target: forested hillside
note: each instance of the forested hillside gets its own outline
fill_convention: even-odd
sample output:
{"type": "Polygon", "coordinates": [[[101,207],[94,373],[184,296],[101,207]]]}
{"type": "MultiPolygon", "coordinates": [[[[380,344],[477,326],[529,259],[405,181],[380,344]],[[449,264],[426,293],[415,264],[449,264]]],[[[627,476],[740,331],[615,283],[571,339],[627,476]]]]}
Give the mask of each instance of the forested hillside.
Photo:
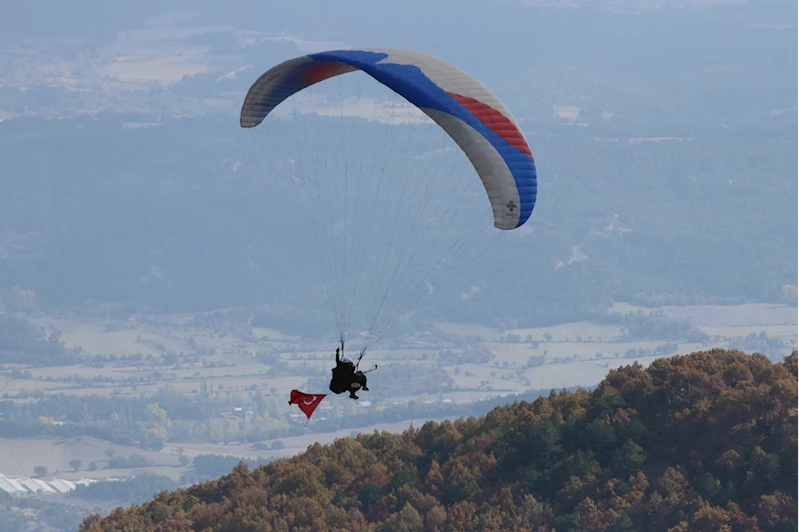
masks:
{"type": "Polygon", "coordinates": [[[396,435],[373,433],[342,439],[329,446],[314,445],[303,455],[250,470],[241,465],[226,477],[160,496],[150,503],[116,511],[104,519],[97,515],[89,517],[80,529],[84,532],[128,530],[197,530],[474,531],[549,530],[624,531],[796,531],[797,437],[797,352],[776,365],[760,354],[748,355],[738,351],[714,350],[658,360],[646,368],[636,364],[613,370],[594,391],[554,392],[548,397],[497,408],[484,417],[429,424],[396,435]]]}

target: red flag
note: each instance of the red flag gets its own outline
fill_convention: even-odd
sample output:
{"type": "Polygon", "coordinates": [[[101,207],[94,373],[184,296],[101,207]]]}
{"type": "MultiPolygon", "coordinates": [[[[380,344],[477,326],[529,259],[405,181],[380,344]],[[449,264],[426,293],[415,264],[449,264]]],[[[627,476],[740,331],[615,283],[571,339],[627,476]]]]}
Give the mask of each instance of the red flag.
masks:
{"type": "Polygon", "coordinates": [[[309,419],[326,394],[307,394],[296,390],[292,390],[290,396],[289,405],[293,404],[297,404],[299,407],[307,417],[309,419]]]}

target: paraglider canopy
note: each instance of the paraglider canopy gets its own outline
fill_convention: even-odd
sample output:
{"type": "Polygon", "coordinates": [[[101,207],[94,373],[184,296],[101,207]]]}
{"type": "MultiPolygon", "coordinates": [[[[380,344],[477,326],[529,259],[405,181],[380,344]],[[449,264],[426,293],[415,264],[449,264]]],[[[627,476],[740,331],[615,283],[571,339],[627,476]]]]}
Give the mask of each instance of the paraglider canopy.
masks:
{"type": "Polygon", "coordinates": [[[353,50],[336,50],[302,56],[283,62],[264,73],[251,87],[242,106],[239,124],[245,128],[257,127],[277,105],[301,90],[327,79],[358,70],[365,72],[419,108],[445,130],[467,155],[483,182],[494,212],[494,226],[500,229],[511,230],[524,224],[532,212],[536,200],[537,186],[535,163],[529,146],[518,124],[502,102],[476,79],[443,60],[412,50],[385,48],[369,48],[353,50]]]}

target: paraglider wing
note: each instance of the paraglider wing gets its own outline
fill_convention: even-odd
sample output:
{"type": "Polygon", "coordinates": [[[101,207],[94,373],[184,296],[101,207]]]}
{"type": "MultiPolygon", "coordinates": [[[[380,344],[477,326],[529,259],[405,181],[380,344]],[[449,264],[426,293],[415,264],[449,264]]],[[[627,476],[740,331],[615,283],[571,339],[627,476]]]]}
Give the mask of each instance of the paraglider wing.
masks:
{"type": "Polygon", "coordinates": [[[327,394],[309,394],[296,390],[292,390],[290,393],[289,405],[294,404],[298,405],[300,409],[306,416],[309,420],[315,410],[327,394]]]}
{"type": "Polygon", "coordinates": [[[265,72],[250,88],[241,110],[240,123],[243,128],[257,127],[276,106],[292,95],[321,81],[360,69],[419,108],[447,132],[468,157],[481,179],[493,209],[495,228],[511,231],[524,224],[531,214],[536,200],[537,183],[534,159],[518,124],[501,101],[476,79],[443,60],[418,52],[402,49],[371,48],[367,49],[327,51],[294,58],[278,65],[265,72]]]}

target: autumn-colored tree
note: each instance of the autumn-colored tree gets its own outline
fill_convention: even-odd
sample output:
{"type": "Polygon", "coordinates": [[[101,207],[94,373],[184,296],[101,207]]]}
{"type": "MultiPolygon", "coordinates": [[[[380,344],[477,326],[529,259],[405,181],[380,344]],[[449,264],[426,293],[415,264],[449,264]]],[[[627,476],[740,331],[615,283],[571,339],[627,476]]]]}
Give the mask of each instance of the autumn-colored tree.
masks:
{"type": "Polygon", "coordinates": [[[647,369],[638,363],[611,371],[594,391],[552,392],[550,396],[497,408],[484,417],[425,424],[398,435],[377,432],[338,440],[329,446],[313,445],[302,455],[249,470],[243,463],[225,477],[171,493],[163,493],[142,506],[116,510],[107,517],[91,516],[82,525],[81,532],[121,530],[192,530],[337,531],[396,530],[426,532],[558,531],[581,530],[601,532],[668,531],[796,531],[797,437],[797,352],[778,364],[761,355],[724,350],[714,350],[655,360],[647,369]]]}

